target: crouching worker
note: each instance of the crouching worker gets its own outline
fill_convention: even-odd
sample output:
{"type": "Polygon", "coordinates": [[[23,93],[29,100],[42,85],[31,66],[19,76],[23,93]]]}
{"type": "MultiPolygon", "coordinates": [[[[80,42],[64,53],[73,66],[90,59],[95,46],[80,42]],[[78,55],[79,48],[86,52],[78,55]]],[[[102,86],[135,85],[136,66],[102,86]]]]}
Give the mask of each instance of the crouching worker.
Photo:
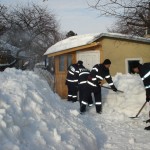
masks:
{"type": "Polygon", "coordinates": [[[111,77],[109,73],[109,68],[111,64],[111,61],[108,59],[107,59],[101,64],[96,64],[92,69],[89,76],[88,75],[88,79],[84,90],[83,97],[83,99],[81,103],[81,105],[80,112],[82,113],[86,111],[86,107],[88,104],[89,97],[91,96],[91,92],[92,93],[94,94],[95,102],[96,112],[100,114],[102,112],[102,108],[101,93],[101,83],[105,78],[106,80],[112,89],[113,91],[117,92],[117,88],[114,85],[111,77]]]}
{"type": "MultiPolygon", "coordinates": [[[[146,95],[146,102],[150,102],[150,63],[139,64],[141,63],[138,62],[134,62],[136,63],[133,63],[131,67],[132,67],[132,71],[135,73],[138,73],[140,76],[144,84],[146,95]]],[[[150,126],[146,127],[145,126],[145,130],[150,130],[150,126]]],[[[150,119],[146,121],[146,123],[150,122],[150,119]]],[[[150,111],[149,113],[149,118],[150,116],[150,111]]]]}

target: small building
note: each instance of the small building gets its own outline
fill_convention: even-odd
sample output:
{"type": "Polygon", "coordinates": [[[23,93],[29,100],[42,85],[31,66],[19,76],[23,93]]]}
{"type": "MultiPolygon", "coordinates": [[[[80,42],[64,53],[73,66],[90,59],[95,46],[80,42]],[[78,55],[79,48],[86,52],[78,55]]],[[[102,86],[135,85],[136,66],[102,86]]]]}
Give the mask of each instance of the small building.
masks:
{"type": "Polygon", "coordinates": [[[75,63],[79,60],[82,60],[84,62],[84,66],[90,69],[91,70],[94,65],[98,63],[102,63],[104,59],[109,58],[112,62],[110,72],[112,76],[119,72],[123,73],[123,74],[131,72],[130,67],[133,61],[138,61],[141,63],[150,62],[150,38],[146,38],[138,37],[127,35],[111,33],[103,33],[99,34],[90,34],[73,36],[58,42],[49,48],[47,50],[44,55],[46,55],[49,57],[54,57],[55,71],[54,76],[55,74],[55,90],[62,98],[66,98],[67,96],[67,88],[65,84],[65,81],[67,72],[67,68],[71,63],[75,63]]]}

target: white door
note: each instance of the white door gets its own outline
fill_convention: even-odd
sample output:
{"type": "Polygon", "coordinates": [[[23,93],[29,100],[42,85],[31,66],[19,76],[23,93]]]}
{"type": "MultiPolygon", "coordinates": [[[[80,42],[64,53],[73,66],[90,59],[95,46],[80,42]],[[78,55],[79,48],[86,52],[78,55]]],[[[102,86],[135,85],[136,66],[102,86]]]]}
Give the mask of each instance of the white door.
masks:
{"type": "Polygon", "coordinates": [[[100,51],[96,50],[98,51],[90,51],[80,52],[82,51],[77,52],[77,61],[80,60],[84,61],[83,62],[83,65],[87,68],[91,70],[94,65],[100,63],[100,51]]]}

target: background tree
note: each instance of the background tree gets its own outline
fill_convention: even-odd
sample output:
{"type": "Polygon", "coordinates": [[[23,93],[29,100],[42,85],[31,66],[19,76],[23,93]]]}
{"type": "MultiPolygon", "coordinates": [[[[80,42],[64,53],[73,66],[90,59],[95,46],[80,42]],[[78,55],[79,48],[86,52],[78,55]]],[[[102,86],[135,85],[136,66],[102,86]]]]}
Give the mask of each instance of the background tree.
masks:
{"type": "Polygon", "coordinates": [[[108,32],[116,33],[127,34],[138,36],[144,37],[146,35],[146,31],[148,35],[147,28],[138,26],[129,25],[129,24],[127,25],[126,21],[123,19],[118,19],[112,26],[107,29],[108,32]]]}
{"type": "Polygon", "coordinates": [[[7,19],[7,15],[5,15],[7,12],[7,8],[5,6],[1,5],[0,6],[0,36],[4,34],[6,32],[7,20],[6,22],[7,19]]]}
{"type": "MultiPolygon", "coordinates": [[[[150,32],[150,1],[148,0],[96,0],[96,2],[91,0],[89,0],[90,4],[89,2],[90,7],[91,7],[99,11],[100,15],[105,16],[112,16],[118,19],[112,31],[118,31],[118,32],[136,35],[143,36],[145,35],[145,31],[150,32]]],[[[109,30],[110,32],[110,29],[109,30]]]]}
{"type": "Polygon", "coordinates": [[[73,36],[78,35],[72,31],[69,31],[66,35],[67,38],[73,36]]]}
{"type": "Polygon", "coordinates": [[[4,6],[0,6],[0,25],[3,29],[0,30],[1,34],[1,40],[2,38],[10,44],[17,47],[26,52],[33,64],[37,62],[34,61],[39,61],[43,59],[43,55],[46,49],[55,43],[60,40],[59,25],[55,18],[55,15],[51,12],[48,11],[47,8],[42,8],[38,5],[32,4],[31,6],[23,7],[17,7],[12,10],[7,11],[9,10],[4,6]]]}

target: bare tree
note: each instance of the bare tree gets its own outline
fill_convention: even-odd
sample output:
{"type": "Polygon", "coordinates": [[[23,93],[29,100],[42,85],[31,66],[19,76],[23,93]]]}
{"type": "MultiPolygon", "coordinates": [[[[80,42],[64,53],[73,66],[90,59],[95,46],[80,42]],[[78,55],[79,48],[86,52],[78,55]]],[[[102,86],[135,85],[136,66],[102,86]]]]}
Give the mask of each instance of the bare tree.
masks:
{"type": "Polygon", "coordinates": [[[142,36],[141,37],[145,36],[146,32],[146,28],[145,27],[141,27],[127,24],[127,22],[123,19],[118,19],[112,26],[107,29],[108,32],[118,33],[127,34],[138,36],[142,36]]]}
{"type": "Polygon", "coordinates": [[[53,13],[48,11],[47,8],[41,8],[40,6],[33,4],[33,5],[25,7],[17,7],[12,10],[13,11],[8,11],[6,7],[4,6],[0,6],[0,27],[4,28],[0,30],[0,34],[5,28],[5,33],[3,35],[9,44],[10,44],[19,48],[24,51],[33,59],[33,57],[37,59],[41,59],[46,49],[50,46],[59,41],[60,37],[59,29],[59,25],[53,13]]]}
{"type": "Polygon", "coordinates": [[[93,2],[92,0],[87,1],[89,2],[90,7],[91,7],[99,11],[101,16],[112,16],[118,18],[118,21],[117,28],[115,29],[121,28],[118,25],[121,24],[123,24],[125,28],[124,29],[122,32],[127,32],[131,31],[131,33],[136,34],[143,35],[143,31],[147,29],[148,33],[150,29],[150,1],[148,0],[97,0],[93,2]],[[139,34],[138,32],[141,30],[141,31],[139,34]],[[135,30],[130,30],[133,29],[135,30]]]}
{"type": "Polygon", "coordinates": [[[4,34],[6,31],[6,27],[10,25],[6,24],[8,23],[7,20],[8,13],[6,16],[7,10],[7,8],[5,6],[1,5],[0,6],[0,36],[4,34]]]}

